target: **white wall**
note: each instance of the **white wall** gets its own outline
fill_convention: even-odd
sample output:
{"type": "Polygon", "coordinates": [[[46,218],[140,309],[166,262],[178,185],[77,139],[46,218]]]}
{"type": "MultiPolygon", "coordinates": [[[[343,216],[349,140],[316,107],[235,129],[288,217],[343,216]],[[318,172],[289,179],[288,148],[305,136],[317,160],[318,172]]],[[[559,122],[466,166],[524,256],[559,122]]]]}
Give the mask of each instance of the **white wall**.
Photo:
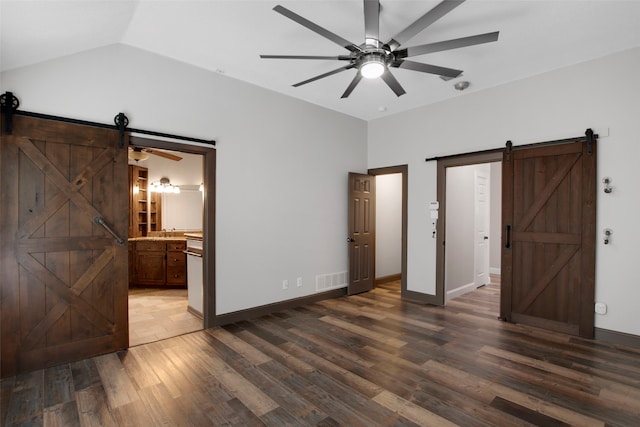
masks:
{"type": "MultiPolygon", "coordinates": [[[[596,327],[640,335],[640,322],[635,321],[640,292],[640,273],[637,267],[637,243],[640,237],[640,224],[637,219],[637,212],[640,208],[637,185],[640,180],[640,136],[637,125],[640,112],[640,47],[582,64],[557,70],[483,91],[462,93],[455,99],[370,122],[368,127],[369,143],[368,167],[373,168],[407,163],[409,167],[408,226],[408,289],[431,294],[435,293],[435,240],[431,238],[427,202],[436,198],[436,162],[424,162],[427,157],[501,147],[510,139],[515,145],[583,135],[586,128],[591,127],[600,135],[598,158],[598,183],[603,176],[611,176],[616,188],[609,196],[598,190],[597,226],[599,238],[604,227],[613,228],[615,239],[606,247],[598,237],[596,260],[596,300],[608,303],[609,312],[605,315],[596,315],[596,327]]],[[[473,74],[466,76],[473,84],[473,74]]]]}
{"type": "Polygon", "coordinates": [[[445,272],[445,291],[451,291],[466,285],[473,284],[475,280],[474,273],[474,256],[475,234],[474,230],[475,220],[475,174],[476,164],[466,166],[452,167],[446,168],[446,224],[445,231],[446,235],[445,272]]]}
{"type": "Polygon", "coordinates": [[[402,174],[376,175],[376,278],[380,278],[400,274],[401,270],[402,217],[402,174]]]}
{"type": "Polygon", "coordinates": [[[1,91],[11,90],[21,101],[21,109],[111,124],[117,112],[126,112],[132,127],[217,140],[217,212],[216,259],[217,313],[222,314],[315,293],[315,275],[347,270],[347,246],[344,241],[347,231],[347,177],[349,171],[366,173],[366,126],[365,122],[223,76],[123,45],[113,45],[60,59],[3,73],[0,81],[1,91]],[[282,290],[283,279],[294,285],[297,277],[303,277],[303,286],[282,290]]]}

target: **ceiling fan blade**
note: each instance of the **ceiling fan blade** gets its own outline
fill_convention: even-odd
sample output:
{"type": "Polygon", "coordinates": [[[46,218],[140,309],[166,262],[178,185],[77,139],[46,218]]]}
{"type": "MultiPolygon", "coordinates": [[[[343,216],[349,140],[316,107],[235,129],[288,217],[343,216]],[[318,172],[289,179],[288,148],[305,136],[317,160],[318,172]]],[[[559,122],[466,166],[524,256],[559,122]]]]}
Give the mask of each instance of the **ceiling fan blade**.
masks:
{"type": "Polygon", "coordinates": [[[276,5],[273,9],[275,11],[322,36],[347,49],[353,52],[361,51],[361,49],[351,42],[320,26],[312,22],[290,10],[280,5],[276,5]]]}
{"type": "Polygon", "coordinates": [[[341,97],[343,99],[348,97],[362,79],[362,76],[359,69],[354,77],[354,78],[349,85],[341,97]]]}
{"type": "Polygon", "coordinates": [[[182,157],[163,151],[146,148],[146,149],[142,150],[145,151],[151,154],[165,158],[171,160],[178,161],[182,160],[182,157]]]}
{"type": "Polygon", "coordinates": [[[380,6],[378,0],[364,0],[364,12],[365,34],[365,44],[370,39],[376,41],[376,44],[379,39],[379,14],[380,6]]]}
{"type": "Polygon", "coordinates": [[[499,31],[466,37],[427,44],[410,47],[396,51],[396,56],[403,57],[410,57],[425,54],[455,49],[481,44],[498,41],[499,31]]]}
{"type": "Polygon", "coordinates": [[[383,73],[381,77],[385,82],[392,90],[398,97],[406,93],[406,92],[392,74],[390,70],[386,69],[384,73],[383,73]]]}
{"type": "Polygon", "coordinates": [[[391,49],[393,51],[419,33],[454,9],[462,4],[466,0],[444,0],[391,39],[387,44],[391,49]]]}
{"type": "Polygon", "coordinates": [[[338,73],[355,67],[354,63],[349,65],[342,67],[317,76],[311,78],[292,85],[294,87],[298,87],[305,84],[324,78],[338,73]]]}
{"type": "Polygon", "coordinates": [[[464,71],[460,70],[426,64],[412,61],[405,60],[399,63],[395,63],[391,66],[415,71],[427,73],[454,78],[459,76],[464,71]]]}
{"type": "Polygon", "coordinates": [[[352,57],[348,55],[330,56],[323,56],[301,55],[260,55],[260,58],[265,59],[288,59],[321,60],[351,60],[352,57]]]}

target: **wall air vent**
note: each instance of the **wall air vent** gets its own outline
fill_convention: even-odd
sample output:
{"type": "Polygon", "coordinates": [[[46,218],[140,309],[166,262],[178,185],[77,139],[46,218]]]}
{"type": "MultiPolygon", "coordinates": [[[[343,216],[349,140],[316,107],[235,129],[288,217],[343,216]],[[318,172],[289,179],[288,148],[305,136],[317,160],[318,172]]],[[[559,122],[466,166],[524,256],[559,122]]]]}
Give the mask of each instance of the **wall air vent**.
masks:
{"type": "Polygon", "coordinates": [[[345,287],[348,285],[348,274],[345,270],[345,272],[332,273],[319,275],[316,276],[316,292],[345,287]]]}

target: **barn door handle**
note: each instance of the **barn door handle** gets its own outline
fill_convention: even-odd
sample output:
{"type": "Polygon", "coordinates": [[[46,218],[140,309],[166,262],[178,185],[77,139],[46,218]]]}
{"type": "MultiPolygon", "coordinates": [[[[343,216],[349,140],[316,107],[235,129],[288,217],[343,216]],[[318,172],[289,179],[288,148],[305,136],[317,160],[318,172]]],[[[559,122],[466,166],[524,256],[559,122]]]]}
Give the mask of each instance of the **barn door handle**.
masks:
{"type": "Polygon", "coordinates": [[[115,239],[118,245],[120,246],[124,246],[125,242],[125,240],[118,236],[109,226],[105,221],[103,217],[99,216],[95,216],[93,220],[95,224],[102,225],[108,233],[112,235],[115,239]]]}
{"type": "Polygon", "coordinates": [[[510,249],[511,247],[511,225],[507,225],[506,228],[506,239],[505,248],[510,249]]]}

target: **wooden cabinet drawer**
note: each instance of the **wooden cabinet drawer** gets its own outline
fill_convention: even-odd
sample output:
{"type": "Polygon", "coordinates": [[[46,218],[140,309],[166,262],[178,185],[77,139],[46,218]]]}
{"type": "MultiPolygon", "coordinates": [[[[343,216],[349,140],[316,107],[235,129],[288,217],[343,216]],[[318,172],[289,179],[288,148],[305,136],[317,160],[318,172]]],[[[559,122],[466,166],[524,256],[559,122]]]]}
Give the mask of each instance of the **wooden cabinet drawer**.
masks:
{"type": "Polygon", "coordinates": [[[163,242],[157,241],[136,241],[136,251],[160,251],[164,252],[167,245],[163,242]]]}
{"type": "Polygon", "coordinates": [[[167,251],[182,251],[186,249],[186,241],[175,241],[171,242],[167,242],[167,251]]]}
{"type": "Polygon", "coordinates": [[[183,252],[171,251],[172,252],[167,252],[167,266],[170,267],[184,267],[186,264],[186,256],[183,252]]]}
{"type": "Polygon", "coordinates": [[[167,266],[167,275],[166,280],[167,284],[178,285],[182,285],[186,284],[186,270],[184,265],[180,266],[167,266]]]}

